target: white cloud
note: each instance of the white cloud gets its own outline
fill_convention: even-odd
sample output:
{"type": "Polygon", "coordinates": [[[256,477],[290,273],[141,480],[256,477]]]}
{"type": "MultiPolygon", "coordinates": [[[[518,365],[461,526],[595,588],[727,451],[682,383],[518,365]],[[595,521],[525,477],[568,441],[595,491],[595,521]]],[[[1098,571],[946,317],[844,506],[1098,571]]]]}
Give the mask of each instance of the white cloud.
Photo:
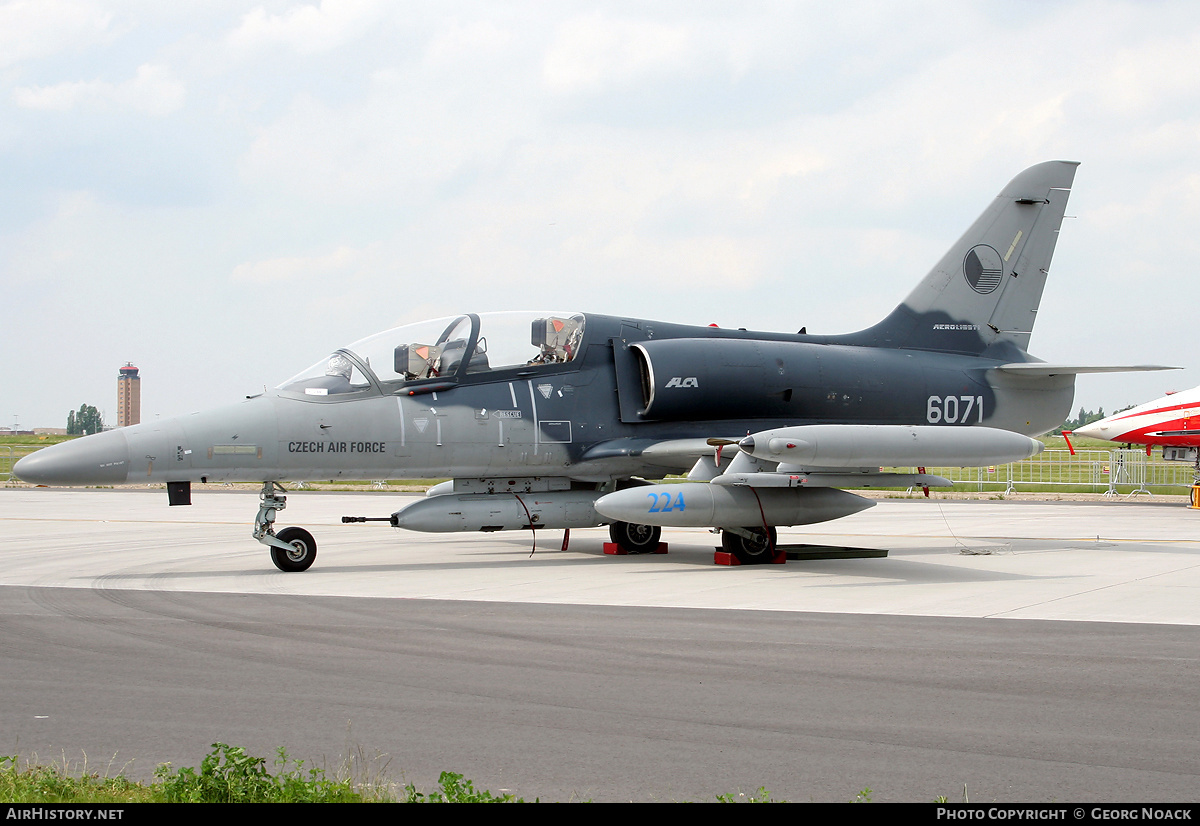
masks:
{"type": "Polygon", "coordinates": [[[1114,54],[1104,56],[1104,61],[1097,61],[1095,80],[1091,85],[1100,106],[1119,116],[1142,116],[1161,107],[1177,107],[1182,100],[1190,100],[1193,105],[1200,101],[1200,77],[1195,70],[1196,55],[1200,50],[1200,32],[1186,31],[1173,32],[1147,38],[1138,43],[1114,48],[1114,54]]]}
{"type": "Polygon", "coordinates": [[[344,276],[362,260],[363,252],[343,246],[326,255],[318,256],[288,256],[254,262],[248,262],[237,265],[231,273],[231,280],[235,282],[262,284],[289,282],[334,276],[344,276]]]}
{"type": "Polygon", "coordinates": [[[145,64],[138,68],[134,77],[122,83],[116,84],[101,80],[66,82],[50,86],[19,87],[13,90],[13,101],[22,108],[64,112],[75,109],[102,111],[111,110],[131,110],[154,116],[165,116],[182,108],[186,94],[184,86],[167,67],[145,64]]]}
{"type": "Polygon", "coordinates": [[[445,69],[459,68],[466,62],[474,63],[484,57],[491,58],[501,54],[514,43],[515,37],[513,32],[495,22],[485,20],[465,22],[453,19],[442,31],[433,36],[425,52],[425,63],[431,67],[445,69]]]}
{"type": "Polygon", "coordinates": [[[271,14],[261,6],[244,15],[239,26],[228,37],[228,42],[235,47],[252,48],[271,43],[284,43],[302,54],[313,54],[333,50],[363,35],[384,15],[387,6],[378,0],[323,0],[317,5],[307,4],[292,7],[282,14],[271,14]]]}
{"type": "Polygon", "coordinates": [[[0,5],[0,67],[8,67],[26,60],[46,57],[104,38],[109,30],[113,17],[112,13],[90,2],[71,2],[67,0],[17,0],[0,5]]]}
{"type": "Polygon", "coordinates": [[[622,83],[646,73],[674,71],[686,65],[689,57],[690,38],[686,28],[642,20],[610,20],[599,12],[571,20],[562,25],[546,53],[543,68],[543,80],[548,89],[557,92],[597,91],[614,82],[622,83]]]}

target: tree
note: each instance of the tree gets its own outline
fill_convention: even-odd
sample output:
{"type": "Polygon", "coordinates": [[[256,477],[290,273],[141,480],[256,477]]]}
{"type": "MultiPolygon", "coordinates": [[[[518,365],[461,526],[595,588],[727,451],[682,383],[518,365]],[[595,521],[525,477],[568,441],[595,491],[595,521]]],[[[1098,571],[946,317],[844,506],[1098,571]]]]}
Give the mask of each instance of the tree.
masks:
{"type": "Polygon", "coordinates": [[[102,416],[95,406],[84,404],[76,411],[70,411],[67,420],[67,431],[68,435],[90,434],[100,432],[104,427],[102,416]]]}
{"type": "MultiPolygon", "coordinates": [[[[1102,406],[1095,412],[1087,410],[1081,407],[1076,419],[1069,419],[1061,426],[1053,431],[1051,435],[1060,435],[1063,430],[1073,430],[1104,418],[1111,414],[1106,414],[1102,406]]],[[[1130,405],[1126,407],[1116,411],[1112,415],[1132,408],[1135,405],[1130,405]]]]}

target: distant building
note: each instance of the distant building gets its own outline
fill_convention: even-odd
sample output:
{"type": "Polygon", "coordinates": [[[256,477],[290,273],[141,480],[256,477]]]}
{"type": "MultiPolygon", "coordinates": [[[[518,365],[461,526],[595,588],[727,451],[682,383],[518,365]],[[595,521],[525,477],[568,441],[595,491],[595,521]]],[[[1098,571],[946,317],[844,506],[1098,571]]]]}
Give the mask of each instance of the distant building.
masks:
{"type": "Polygon", "coordinates": [[[137,368],[128,362],[125,366],[119,369],[118,384],[118,426],[123,427],[140,423],[140,380],[137,368]]]}

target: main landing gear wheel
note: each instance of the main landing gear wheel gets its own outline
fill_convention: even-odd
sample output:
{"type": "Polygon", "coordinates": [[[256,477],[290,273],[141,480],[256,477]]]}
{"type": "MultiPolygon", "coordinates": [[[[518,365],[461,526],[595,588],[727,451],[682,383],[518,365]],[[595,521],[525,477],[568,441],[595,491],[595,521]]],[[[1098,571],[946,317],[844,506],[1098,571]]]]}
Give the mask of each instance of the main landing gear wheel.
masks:
{"type": "Polygon", "coordinates": [[[752,539],[734,533],[728,530],[722,530],[722,547],[724,551],[733,554],[741,565],[762,564],[770,562],[774,557],[777,540],[776,528],[772,526],[765,530],[761,527],[748,527],[743,530],[754,535],[752,539]]]}
{"type": "Polygon", "coordinates": [[[661,527],[620,522],[610,524],[610,539],[628,554],[636,554],[649,553],[656,550],[660,540],[661,532],[661,527]]]}
{"type": "Polygon", "coordinates": [[[276,567],[282,571],[289,572],[297,572],[306,570],[315,562],[316,550],[316,544],[314,539],[308,531],[297,527],[288,527],[282,529],[276,534],[276,538],[292,547],[286,550],[271,545],[271,558],[276,567]]]}

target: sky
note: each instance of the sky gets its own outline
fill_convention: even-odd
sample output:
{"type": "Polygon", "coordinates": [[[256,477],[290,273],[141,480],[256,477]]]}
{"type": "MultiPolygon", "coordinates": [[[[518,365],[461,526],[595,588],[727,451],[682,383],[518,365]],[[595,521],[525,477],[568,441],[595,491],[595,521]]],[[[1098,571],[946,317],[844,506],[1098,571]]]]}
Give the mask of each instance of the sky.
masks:
{"type": "Polygon", "coordinates": [[[117,369],[130,361],[142,371],[142,421],[232,402],[285,380],[334,349],[394,325],[463,312],[543,308],[767,330],[842,333],[870,326],[898,304],[1014,175],[1041,160],[1081,161],[1030,348],[1042,360],[1079,364],[1169,364],[1186,368],[1172,373],[1080,376],[1074,406],[1110,411],[1200,384],[1200,357],[1191,346],[1200,299],[1200,4],[1188,2],[492,2],[341,0],[318,2],[0,0],[0,343],[0,425],[63,427],[69,410],[91,403],[115,424],[117,369]]]}

